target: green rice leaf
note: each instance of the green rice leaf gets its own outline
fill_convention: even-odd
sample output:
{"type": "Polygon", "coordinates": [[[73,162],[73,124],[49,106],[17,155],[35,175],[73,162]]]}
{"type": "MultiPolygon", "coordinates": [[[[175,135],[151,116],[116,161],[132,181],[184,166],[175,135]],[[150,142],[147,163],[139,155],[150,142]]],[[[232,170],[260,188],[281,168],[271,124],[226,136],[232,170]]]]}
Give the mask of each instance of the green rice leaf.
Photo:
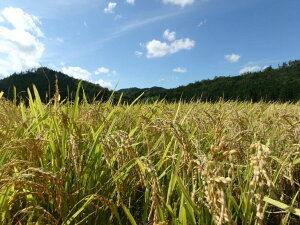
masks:
{"type": "Polygon", "coordinates": [[[288,212],[289,212],[295,215],[300,216],[300,209],[298,209],[288,205],[281,202],[268,197],[264,197],[264,201],[270,204],[287,211],[288,212]]]}

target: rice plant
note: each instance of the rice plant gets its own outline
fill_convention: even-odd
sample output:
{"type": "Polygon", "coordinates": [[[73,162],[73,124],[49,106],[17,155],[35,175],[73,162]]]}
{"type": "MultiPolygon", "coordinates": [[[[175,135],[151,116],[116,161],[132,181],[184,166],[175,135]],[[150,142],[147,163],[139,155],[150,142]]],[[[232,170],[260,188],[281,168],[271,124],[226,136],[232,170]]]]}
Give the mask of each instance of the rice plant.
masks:
{"type": "Polygon", "coordinates": [[[0,97],[0,224],[105,224],[208,225],[235,224],[247,225],[276,224],[300,224],[300,104],[293,104],[234,102],[218,102],[213,104],[208,102],[170,103],[159,101],[150,104],[135,102],[131,105],[123,103],[113,104],[112,101],[88,103],[79,99],[80,86],[74,102],[61,102],[58,95],[47,105],[42,103],[35,87],[33,94],[28,91],[29,101],[28,105],[8,101],[0,97]]]}

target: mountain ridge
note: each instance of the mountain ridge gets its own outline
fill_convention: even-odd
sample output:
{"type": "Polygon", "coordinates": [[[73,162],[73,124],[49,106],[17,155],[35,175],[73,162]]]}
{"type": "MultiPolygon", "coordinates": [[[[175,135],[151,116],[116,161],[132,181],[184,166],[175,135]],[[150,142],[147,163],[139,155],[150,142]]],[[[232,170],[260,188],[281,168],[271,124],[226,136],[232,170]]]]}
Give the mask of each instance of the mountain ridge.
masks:
{"type": "Polygon", "coordinates": [[[66,99],[73,100],[79,83],[81,81],[81,86],[85,93],[87,100],[91,102],[95,99],[96,100],[107,100],[112,92],[107,89],[108,88],[104,88],[97,84],[92,83],[88,81],[82,81],[78,79],[69,76],[63,73],[55,71],[51,69],[44,67],[39,68],[19,73],[15,73],[8,77],[6,77],[0,80],[0,91],[4,91],[4,97],[10,100],[16,98],[19,102],[22,98],[25,102],[28,96],[27,89],[28,88],[32,91],[33,84],[35,85],[38,91],[43,102],[47,102],[54,96],[56,89],[56,80],[57,80],[59,92],[61,99],[66,99]]]}
{"type": "MultiPolygon", "coordinates": [[[[180,86],[176,88],[155,90],[156,91],[148,91],[152,88],[144,88],[142,89],[134,88],[133,93],[130,92],[130,88],[121,90],[130,98],[131,96],[136,97],[145,92],[141,99],[147,98],[152,100],[163,99],[173,102],[181,100],[188,101],[194,100],[209,101],[217,101],[221,98],[225,100],[229,100],[250,101],[257,102],[262,100],[267,101],[280,101],[284,102],[289,101],[295,102],[300,100],[300,60],[294,60],[283,64],[274,69],[270,66],[261,71],[245,73],[237,76],[220,76],[210,80],[203,80],[180,86]]],[[[129,98],[129,101],[134,100],[129,98]]]]}
{"type": "MultiPolygon", "coordinates": [[[[121,89],[114,92],[114,99],[117,103],[122,94],[122,102],[133,102],[138,96],[140,101],[152,101],[164,99],[169,102],[198,100],[203,101],[217,101],[221,98],[225,100],[251,101],[255,102],[262,101],[278,101],[285,102],[289,101],[293,102],[300,101],[300,59],[281,64],[276,68],[268,67],[262,71],[255,72],[234,76],[220,76],[210,80],[205,80],[199,81],[175,88],[168,89],[161,87],[140,88],[134,87],[121,89]]],[[[15,86],[18,99],[26,99],[27,93],[27,88],[35,84],[44,102],[46,102],[55,94],[55,83],[57,77],[61,99],[74,99],[74,93],[76,92],[79,80],[59,72],[43,67],[38,69],[12,75],[9,77],[0,80],[0,91],[4,91],[4,97],[12,100],[14,95],[13,85],[15,86]]],[[[96,84],[86,81],[82,81],[82,87],[88,100],[91,102],[95,100],[108,100],[113,92],[96,84]]]]}

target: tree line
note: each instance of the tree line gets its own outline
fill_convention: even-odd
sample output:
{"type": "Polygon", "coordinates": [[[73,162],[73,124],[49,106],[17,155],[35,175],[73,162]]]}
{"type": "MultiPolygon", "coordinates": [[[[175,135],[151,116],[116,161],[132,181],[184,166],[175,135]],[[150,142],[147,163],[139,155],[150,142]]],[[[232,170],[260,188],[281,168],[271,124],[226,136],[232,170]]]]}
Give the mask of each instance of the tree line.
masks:
{"type": "MultiPolygon", "coordinates": [[[[145,88],[146,89],[134,88],[123,89],[113,92],[96,84],[86,81],[82,81],[82,85],[81,98],[85,92],[85,97],[89,102],[98,101],[106,101],[110,98],[117,103],[122,94],[122,101],[130,103],[139,97],[139,101],[150,102],[163,99],[169,102],[185,101],[187,102],[195,100],[216,102],[221,98],[225,100],[251,101],[255,102],[262,101],[296,102],[300,100],[300,60],[296,60],[281,64],[275,69],[270,66],[262,71],[248,73],[236,76],[231,76],[227,77],[223,76],[217,77],[211,80],[204,80],[175,88],[167,89],[159,87],[145,88]]],[[[4,91],[4,97],[11,100],[19,101],[21,100],[26,101],[28,97],[27,88],[32,89],[32,85],[35,84],[41,97],[42,101],[47,102],[53,97],[56,91],[56,81],[58,85],[59,92],[61,99],[74,100],[79,80],[45,67],[14,74],[4,79],[0,80],[0,91],[4,91]]]]}

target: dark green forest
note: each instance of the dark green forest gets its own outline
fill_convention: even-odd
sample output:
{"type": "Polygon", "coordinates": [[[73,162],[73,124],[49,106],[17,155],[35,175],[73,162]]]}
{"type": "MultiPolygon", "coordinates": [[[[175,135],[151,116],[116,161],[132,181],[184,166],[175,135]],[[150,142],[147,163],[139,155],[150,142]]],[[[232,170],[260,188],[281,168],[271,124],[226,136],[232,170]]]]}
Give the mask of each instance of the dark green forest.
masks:
{"type": "MultiPolygon", "coordinates": [[[[12,100],[21,101],[19,100],[27,101],[28,97],[27,89],[29,88],[32,93],[32,88],[33,84],[36,86],[39,93],[42,101],[47,102],[52,99],[55,94],[56,88],[56,79],[58,85],[59,93],[62,100],[66,99],[71,101],[75,98],[75,94],[80,80],[76,79],[64,74],[45,67],[42,67],[37,69],[31,70],[17,74],[14,74],[4,79],[0,80],[0,91],[3,91],[6,98],[12,100]]],[[[112,93],[107,88],[103,88],[96,84],[86,81],[82,81],[81,87],[89,101],[98,100],[107,100],[112,93]]],[[[82,90],[80,93],[82,97],[82,90]]]]}
{"type": "MultiPolygon", "coordinates": [[[[122,94],[122,101],[130,103],[140,96],[140,100],[150,102],[157,100],[164,99],[169,102],[198,100],[205,101],[217,101],[221,98],[225,100],[252,101],[254,102],[265,101],[295,102],[300,100],[300,60],[296,60],[281,64],[276,68],[269,67],[262,71],[227,77],[223,76],[215,78],[211,80],[204,80],[171,89],[167,89],[159,87],[146,88],[142,89],[138,88],[132,88],[124,89],[114,92],[114,98],[116,102],[122,94]]],[[[15,98],[18,102],[21,98],[26,101],[28,95],[27,88],[31,88],[35,84],[43,101],[47,102],[54,96],[56,79],[58,82],[59,92],[62,99],[73,100],[78,84],[80,80],[70,77],[62,73],[43,67],[38,69],[26,71],[18,74],[14,74],[9,77],[0,80],[0,91],[3,91],[5,97],[11,100],[15,98]]],[[[89,102],[90,101],[98,100],[105,101],[112,95],[112,91],[90,82],[82,81],[82,88],[89,102]]]]}
{"type": "Polygon", "coordinates": [[[262,71],[227,77],[223,76],[217,77],[211,80],[204,80],[189,84],[185,86],[181,86],[171,89],[165,89],[156,87],[143,89],[134,88],[119,90],[124,92],[124,98],[130,102],[144,92],[144,94],[141,99],[153,100],[160,99],[165,99],[170,102],[175,102],[179,100],[188,101],[194,100],[209,101],[217,101],[221,98],[225,100],[252,101],[254,102],[265,101],[295,102],[300,100],[300,60],[296,60],[281,64],[276,68],[269,67],[262,71]]]}

